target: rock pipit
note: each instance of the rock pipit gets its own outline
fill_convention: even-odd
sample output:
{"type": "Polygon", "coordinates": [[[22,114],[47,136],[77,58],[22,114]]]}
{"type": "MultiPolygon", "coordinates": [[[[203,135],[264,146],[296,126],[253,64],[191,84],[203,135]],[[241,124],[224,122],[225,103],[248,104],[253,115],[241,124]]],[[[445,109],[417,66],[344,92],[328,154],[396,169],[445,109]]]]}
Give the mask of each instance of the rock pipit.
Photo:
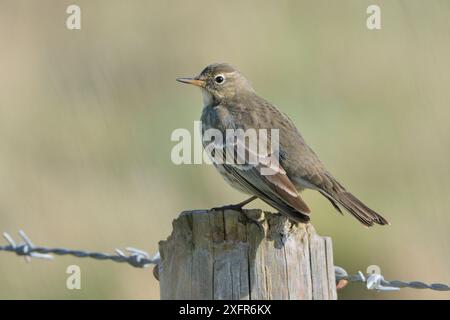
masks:
{"type": "MultiPolygon", "coordinates": [[[[292,219],[297,221],[306,222],[310,220],[310,209],[298,193],[306,188],[318,191],[331,202],[335,209],[342,213],[340,206],[342,206],[363,224],[369,226],[376,224],[384,225],[389,223],[383,217],[368,207],[344,188],[327,170],[314,152],[306,143],[291,120],[270,103],[256,94],[249,81],[237,70],[228,64],[214,64],[205,68],[196,78],[178,78],[180,82],[192,84],[201,88],[204,106],[201,118],[203,133],[210,128],[221,131],[225,137],[227,129],[257,130],[264,129],[269,130],[276,129],[279,133],[279,143],[277,151],[270,148],[270,152],[278,153],[278,164],[274,167],[272,163],[268,164],[263,156],[258,163],[214,163],[215,167],[227,182],[235,188],[252,196],[251,198],[236,205],[226,207],[240,208],[251,201],[258,198],[267,203],[292,219]],[[274,170],[274,174],[262,174],[260,170],[269,167],[274,170]]],[[[222,148],[226,148],[227,141],[222,141],[222,148]]]]}

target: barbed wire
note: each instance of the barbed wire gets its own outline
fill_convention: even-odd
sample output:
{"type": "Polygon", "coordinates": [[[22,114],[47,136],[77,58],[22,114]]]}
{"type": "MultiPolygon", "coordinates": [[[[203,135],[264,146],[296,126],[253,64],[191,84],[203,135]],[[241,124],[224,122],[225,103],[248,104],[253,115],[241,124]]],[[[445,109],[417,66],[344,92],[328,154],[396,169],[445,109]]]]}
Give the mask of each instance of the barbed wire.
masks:
{"type": "MultiPolygon", "coordinates": [[[[51,248],[39,246],[35,246],[23,230],[18,232],[22,241],[19,245],[15,242],[11,235],[5,232],[3,236],[9,244],[4,246],[0,246],[0,251],[13,252],[20,256],[24,256],[28,262],[32,258],[45,259],[49,260],[53,259],[52,254],[59,255],[71,255],[80,258],[91,258],[99,260],[108,260],[121,263],[127,263],[134,267],[141,268],[145,268],[151,265],[159,265],[161,259],[158,251],[152,258],[146,251],[130,247],[126,247],[127,254],[123,251],[119,249],[115,249],[116,254],[111,254],[96,252],[92,252],[81,250],[75,250],[63,248],[51,248]]],[[[406,282],[398,280],[385,280],[381,274],[377,273],[372,273],[365,275],[360,271],[350,276],[343,267],[334,266],[337,288],[341,289],[346,286],[349,282],[356,283],[365,283],[368,290],[383,291],[397,291],[402,288],[425,289],[429,289],[437,291],[450,291],[450,286],[440,283],[427,284],[419,281],[406,282]]],[[[158,278],[157,271],[155,268],[154,273],[155,277],[158,278]]]]}
{"type": "Polygon", "coordinates": [[[50,254],[61,255],[70,255],[81,258],[91,258],[99,260],[108,260],[121,263],[127,263],[133,267],[142,268],[148,267],[150,265],[159,263],[160,259],[159,252],[151,258],[145,251],[130,247],[125,248],[128,254],[119,249],[115,249],[116,254],[110,254],[98,252],[90,252],[82,250],[74,250],[62,248],[52,248],[37,246],[34,245],[24,231],[19,231],[19,235],[23,242],[18,245],[8,233],[3,233],[3,236],[10,245],[0,246],[0,251],[5,251],[14,252],[20,256],[24,256],[28,262],[32,258],[45,259],[50,260],[54,257],[50,254]]]}
{"type": "Polygon", "coordinates": [[[340,287],[338,286],[345,287],[348,282],[361,282],[366,284],[366,288],[370,290],[383,291],[397,291],[402,288],[425,289],[429,289],[437,291],[450,291],[450,287],[448,285],[440,283],[427,284],[423,282],[418,281],[406,282],[398,280],[385,280],[381,274],[375,273],[370,273],[365,276],[361,271],[354,275],[349,275],[342,267],[335,266],[335,275],[338,289],[340,287]]]}

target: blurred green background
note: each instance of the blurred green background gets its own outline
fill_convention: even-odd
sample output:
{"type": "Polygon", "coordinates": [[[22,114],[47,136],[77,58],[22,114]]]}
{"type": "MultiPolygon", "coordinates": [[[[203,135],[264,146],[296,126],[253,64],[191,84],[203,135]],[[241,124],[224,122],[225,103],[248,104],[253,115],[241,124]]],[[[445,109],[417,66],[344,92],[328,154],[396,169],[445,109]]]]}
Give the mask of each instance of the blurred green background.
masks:
{"type": "MultiPolygon", "coordinates": [[[[313,210],[313,222],[319,233],[333,238],[335,262],[352,273],[378,264],[386,278],[450,283],[450,1],[445,1],[181,1],[75,1],[82,9],[82,31],[70,31],[65,28],[66,7],[74,1],[0,1],[0,231],[14,232],[23,228],[37,244],[111,252],[116,247],[134,246],[154,253],[158,242],[169,235],[172,221],[182,210],[209,207],[241,201],[245,197],[233,190],[207,165],[176,166],[170,161],[171,133],[176,128],[193,129],[193,121],[199,119],[202,105],[200,91],[175,82],[175,77],[197,75],[207,64],[225,61],[237,66],[251,81],[259,93],[291,116],[308,142],[329,168],[350,190],[391,221],[390,227],[366,229],[350,216],[339,217],[326,199],[311,191],[303,195],[313,210]],[[382,30],[371,31],[366,28],[366,6],[375,3],[381,6],[382,30]]],[[[52,261],[34,261],[28,264],[13,254],[0,252],[0,298],[129,299],[159,299],[159,287],[150,270],[135,269],[126,265],[64,257],[52,261]],[[70,263],[80,265],[82,272],[82,290],[66,290],[66,270],[70,263]]],[[[407,298],[450,299],[449,293],[407,289],[393,293],[373,293],[354,283],[338,293],[341,299],[403,299],[407,298]]],[[[252,206],[267,208],[259,201],[252,206]]]]}

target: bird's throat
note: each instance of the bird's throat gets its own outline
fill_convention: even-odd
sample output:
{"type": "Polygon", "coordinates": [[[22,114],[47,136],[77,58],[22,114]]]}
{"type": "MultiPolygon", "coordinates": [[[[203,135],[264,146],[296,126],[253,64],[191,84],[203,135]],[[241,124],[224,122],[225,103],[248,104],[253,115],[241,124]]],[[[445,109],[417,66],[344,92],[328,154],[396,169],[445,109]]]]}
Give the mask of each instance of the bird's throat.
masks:
{"type": "Polygon", "coordinates": [[[213,105],[214,101],[214,97],[213,96],[210,92],[205,89],[202,88],[201,91],[202,91],[203,105],[205,107],[207,107],[213,105]]]}

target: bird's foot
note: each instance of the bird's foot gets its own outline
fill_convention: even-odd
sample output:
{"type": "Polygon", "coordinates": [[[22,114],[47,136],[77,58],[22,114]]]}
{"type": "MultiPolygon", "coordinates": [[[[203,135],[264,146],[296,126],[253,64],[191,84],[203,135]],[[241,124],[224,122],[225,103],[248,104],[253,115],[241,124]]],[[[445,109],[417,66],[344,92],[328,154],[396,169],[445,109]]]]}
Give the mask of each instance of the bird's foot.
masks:
{"type": "Polygon", "coordinates": [[[218,207],[214,207],[210,209],[213,211],[223,211],[227,210],[242,211],[243,207],[242,205],[238,204],[235,204],[231,205],[226,205],[218,207]]]}
{"type": "Polygon", "coordinates": [[[249,203],[253,201],[258,197],[255,196],[253,196],[248,199],[237,204],[221,206],[222,207],[215,207],[210,210],[216,211],[233,210],[242,212],[243,207],[249,203]]]}

